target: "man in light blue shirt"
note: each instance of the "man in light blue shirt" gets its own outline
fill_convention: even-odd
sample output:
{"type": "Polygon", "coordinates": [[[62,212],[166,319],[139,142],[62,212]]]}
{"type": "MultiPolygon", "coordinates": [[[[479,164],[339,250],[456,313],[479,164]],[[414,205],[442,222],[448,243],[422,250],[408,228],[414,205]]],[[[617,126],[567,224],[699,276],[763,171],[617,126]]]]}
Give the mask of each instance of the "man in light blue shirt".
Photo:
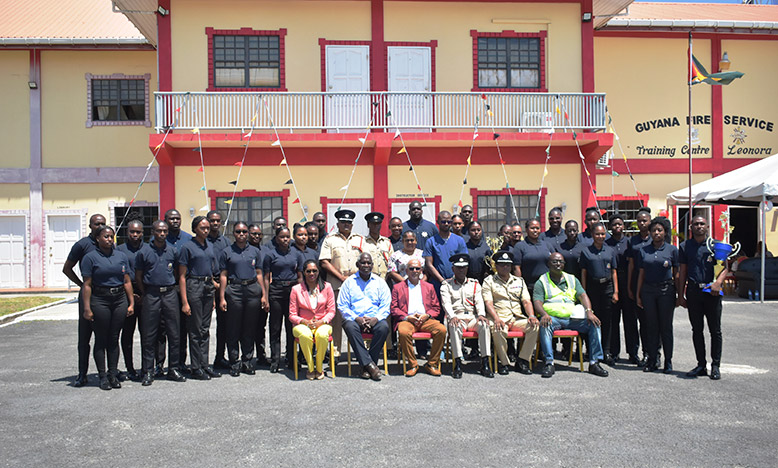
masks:
{"type": "Polygon", "coordinates": [[[337,301],[337,305],[343,317],[343,328],[362,368],[361,378],[380,381],[381,375],[376,364],[390,330],[387,320],[390,311],[391,295],[385,280],[372,273],[373,261],[369,253],[362,253],[357,262],[358,273],[354,274],[346,279],[341,286],[337,301]],[[370,349],[366,349],[362,334],[372,334],[370,349]]]}

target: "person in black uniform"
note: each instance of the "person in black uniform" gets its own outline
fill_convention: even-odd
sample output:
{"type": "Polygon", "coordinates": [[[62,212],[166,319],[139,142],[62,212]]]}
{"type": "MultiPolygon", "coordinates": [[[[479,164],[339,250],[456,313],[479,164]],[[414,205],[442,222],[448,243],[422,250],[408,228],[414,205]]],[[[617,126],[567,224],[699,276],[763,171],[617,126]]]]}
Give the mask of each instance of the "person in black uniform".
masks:
{"type": "Polygon", "coordinates": [[[612,318],[610,344],[610,352],[614,359],[618,361],[621,347],[620,334],[620,323],[623,319],[624,327],[625,346],[627,351],[629,363],[638,364],[639,360],[638,354],[639,342],[637,319],[633,308],[629,306],[627,294],[628,286],[628,263],[627,252],[629,238],[624,235],[624,220],[621,214],[614,214],[608,218],[611,236],[606,242],[614,250],[617,257],[617,271],[619,299],[612,307],[612,318]]]}
{"type": "Polygon", "coordinates": [[[210,327],[213,310],[214,294],[217,286],[214,279],[218,269],[216,260],[213,253],[213,248],[206,239],[210,231],[210,224],[204,216],[196,216],[192,223],[192,230],[195,236],[179,248],[179,265],[178,270],[182,307],[182,312],[187,316],[190,350],[190,368],[192,375],[198,375],[200,370],[210,374],[212,370],[208,360],[210,336],[210,327]]]}
{"type": "Polygon", "coordinates": [[[582,251],[579,261],[581,270],[581,282],[590,300],[594,314],[598,317],[601,323],[601,341],[604,353],[603,362],[611,367],[615,364],[615,360],[610,352],[610,347],[612,320],[612,305],[618,302],[619,293],[617,272],[618,262],[615,252],[609,245],[605,244],[606,228],[601,224],[595,224],[592,229],[593,243],[582,251]]]}
{"type": "Polygon", "coordinates": [[[121,334],[121,349],[127,371],[127,375],[119,371],[119,380],[124,381],[126,377],[134,381],[141,380],[134,366],[133,357],[133,344],[136,325],[141,315],[141,303],[140,290],[136,284],[141,281],[135,277],[136,262],[136,255],[146,245],[143,241],[143,223],[138,219],[127,222],[127,234],[128,238],[126,242],[116,248],[128,257],[130,267],[129,274],[133,284],[135,309],[133,314],[127,316],[124,322],[121,334]]]}
{"type": "MultiPolygon", "coordinates": [[[[190,234],[180,229],[182,220],[180,213],[175,209],[170,209],[164,214],[164,219],[168,226],[168,231],[167,242],[176,247],[179,253],[182,246],[193,238],[190,234]]],[[[181,307],[179,307],[180,315],[179,343],[180,349],[180,364],[182,368],[186,368],[186,364],[188,335],[188,316],[181,311],[181,307]]],[[[159,336],[160,342],[158,350],[158,363],[155,375],[159,377],[163,376],[162,366],[165,359],[165,341],[166,331],[159,336]]],[[[179,305],[181,302],[181,294],[179,288],[179,305]]],[[[178,285],[178,276],[176,276],[177,283],[178,285]]]]}
{"type": "Polygon", "coordinates": [[[641,249],[639,253],[639,270],[637,288],[637,305],[644,309],[647,330],[646,335],[648,342],[648,361],[643,369],[645,373],[657,370],[658,354],[660,340],[665,353],[664,374],[672,373],[673,339],[673,319],[674,309],[678,304],[677,290],[675,282],[678,278],[678,248],[666,242],[666,237],[670,230],[670,222],[665,217],[655,217],[649,225],[652,242],[641,249]]]}
{"type": "Polygon", "coordinates": [[[581,252],[587,247],[581,241],[578,223],[574,220],[570,220],[565,223],[565,231],[566,239],[560,244],[556,250],[558,253],[562,254],[565,261],[564,272],[574,275],[580,281],[581,277],[581,273],[579,261],[581,252]]]}
{"type": "Polygon", "coordinates": [[[291,248],[300,258],[299,270],[302,271],[302,264],[307,260],[318,260],[318,251],[308,247],[308,230],[304,225],[296,224],[293,228],[293,234],[294,242],[291,248]]]}
{"type": "Polygon", "coordinates": [[[469,233],[463,229],[465,224],[464,220],[461,215],[454,213],[451,217],[451,232],[462,237],[466,243],[469,237],[469,233]]]}
{"type": "MultiPolygon", "coordinates": [[[[210,229],[207,239],[208,243],[213,247],[214,257],[218,260],[222,251],[230,246],[230,244],[227,238],[221,234],[222,218],[220,211],[212,210],[207,213],[206,217],[209,221],[210,229]]],[[[216,349],[213,367],[225,369],[229,368],[229,364],[225,358],[227,326],[225,312],[219,307],[215,307],[216,311],[216,349]]]]}
{"type": "Polygon", "coordinates": [[[540,235],[540,239],[544,241],[552,247],[555,251],[559,251],[558,249],[561,243],[563,243],[567,238],[565,231],[562,226],[562,215],[563,217],[562,209],[558,207],[553,207],[548,214],[548,218],[549,228],[540,235]]]}
{"type": "MultiPolygon", "coordinates": [[[[638,211],[636,218],[636,222],[638,229],[638,233],[630,237],[627,246],[628,272],[628,307],[632,308],[638,321],[639,330],[638,332],[642,349],[642,357],[637,363],[637,367],[642,367],[646,364],[648,353],[646,333],[646,329],[643,325],[645,319],[644,310],[637,305],[637,298],[636,294],[637,288],[639,251],[645,246],[651,243],[651,239],[648,228],[651,219],[650,215],[651,211],[649,207],[641,207],[638,211]]],[[[660,364],[656,363],[657,368],[660,364]]]]}
{"type": "Polygon", "coordinates": [[[261,304],[266,306],[267,300],[261,268],[262,256],[259,249],[248,244],[248,225],[243,222],[238,222],[233,226],[234,244],[221,252],[219,261],[220,269],[219,308],[226,313],[227,343],[231,376],[236,377],[242,372],[251,375],[255,374],[253,355],[258,316],[261,304]]]}
{"type": "Polygon", "coordinates": [[[541,227],[539,219],[530,219],[525,222],[526,236],[524,240],[516,243],[513,249],[514,260],[513,275],[524,278],[530,297],[532,297],[534,285],[541,275],[545,274],[548,270],[548,259],[552,252],[552,248],[546,243],[540,240],[541,227]]]}
{"type": "Polygon", "coordinates": [[[483,238],[483,232],[481,224],[477,221],[471,221],[470,226],[469,237],[466,246],[468,250],[469,260],[469,264],[467,273],[467,277],[475,279],[481,284],[486,277],[491,273],[485,259],[492,257],[493,253],[487,243],[483,238]]]}
{"type": "Polygon", "coordinates": [[[84,256],[97,249],[96,237],[99,230],[106,225],[105,217],[100,214],[95,214],[90,217],[89,224],[90,234],[74,244],[71,249],[62,270],[66,277],[80,288],[78,299],[78,375],[73,383],[74,387],[86,386],[89,361],[90,343],[93,331],[92,322],[84,319],[83,283],[73,269],[76,265],[80,263],[84,256]]]}
{"type": "Polygon", "coordinates": [[[707,375],[707,369],[704,330],[704,320],[707,320],[711,341],[711,364],[710,379],[720,380],[720,366],[722,347],[721,319],[722,307],[722,299],[720,293],[724,279],[728,273],[727,265],[717,276],[713,275],[716,261],[711,255],[706,246],[708,235],[708,224],[703,216],[695,216],[692,220],[692,237],[682,243],[679,252],[680,274],[679,282],[680,288],[680,305],[688,308],[689,319],[692,327],[692,336],[697,362],[697,366],[686,374],[689,378],[707,375]],[[703,291],[709,288],[710,292],[703,291]]]}
{"type": "Polygon", "coordinates": [[[316,251],[318,259],[319,245],[318,241],[319,235],[319,229],[315,222],[309,221],[304,224],[307,232],[307,248],[316,251]]]}
{"type": "Polygon", "coordinates": [[[134,304],[134,296],[129,274],[130,266],[126,255],[114,248],[114,229],[105,225],[98,232],[96,237],[98,245],[97,249],[85,255],[80,265],[84,286],[84,319],[93,322],[95,341],[93,353],[100,380],[100,388],[104,390],[122,387],[117,377],[119,354],[119,335],[127,315],[133,314],[134,304]]]}
{"type": "Polygon", "coordinates": [[[390,234],[389,239],[392,244],[394,251],[398,251],[403,249],[403,242],[402,238],[403,230],[403,222],[401,218],[397,217],[392,217],[389,222],[389,226],[390,234]]]}
{"type": "MultiPolygon", "coordinates": [[[[267,301],[261,301],[257,322],[257,328],[255,334],[256,355],[255,366],[266,366],[270,364],[266,356],[265,347],[265,339],[269,308],[267,301]]],[[[260,225],[256,224],[249,224],[248,228],[249,234],[248,240],[249,244],[259,249],[263,259],[267,248],[262,246],[263,233],[260,225]]],[[[267,294],[263,297],[267,298],[267,294]]]]}
{"type": "MultiPolygon", "coordinates": [[[[585,216],[584,221],[586,228],[584,232],[580,236],[579,240],[583,242],[586,247],[592,244],[593,227],[597,224],[605,225],[602,221],[600,212],[597,207],[588,207],[585,211],[585,216]]],[[[606,230],[606,240],[610,237],[606,230]]]]}
{"type": "Polygon", "coordinates": [[[270,372],[275,374],[280,370],[281,352],[281,330],[284,325],[286,333],[286,353],[288,365],[292,366],[292,355],[294,348],[294,341],[291,323],[289,319],[289,304],[291,289],[299,281],[298,262],[298,254],[290,248],[290,232],[288,228],[282,227],[275,232],[276,247],[268,250],[263,257],[263,276],[270,304],[270,337],[271,357],[270,372]]]}
{"type": "Polygon", "coordinates": [[[175,247],[167,242],[168,227],[166,222],[159,220],[152,224],[153,241],[143,247],[136,257],[136,280],[143,303],[140,313],[141,352],[142,358],[142,386],[150,386],[154,378],[154,362],[158,346],[158,335],[162,333],[163,327],[167,326],[167,335],[169,367],[168,378],[174,381],[185,381],[180,372],[180,319],[181,315],[179,298],[176,289],[176,270],[178,266],[178,252],[175,247]]]}
{"type": "Polygon", "coordinates": [[[461,210],[460,213],[462,217],[465,224],[463,228],[463,232],[467,233],[469,236],[469,229],[471,224],[474,220],[474,211],[472,205],[464,205],[461,210]]]}
{"type": "Polygon", "coordinates": [[[324,239],[328,234],[326,226],[327,222],[326,217],[322,212],[318,212],[313,215],[312,220],[318,227],[318,236],[317,241],[319,250],[324,239]]]}
{"type": "Polygon", "coordinates": [[[261,226],[256,224],[249,224],[249,232],[248,243],[261,250],[262,250],[262,246],[263,234],[261,226]]]}

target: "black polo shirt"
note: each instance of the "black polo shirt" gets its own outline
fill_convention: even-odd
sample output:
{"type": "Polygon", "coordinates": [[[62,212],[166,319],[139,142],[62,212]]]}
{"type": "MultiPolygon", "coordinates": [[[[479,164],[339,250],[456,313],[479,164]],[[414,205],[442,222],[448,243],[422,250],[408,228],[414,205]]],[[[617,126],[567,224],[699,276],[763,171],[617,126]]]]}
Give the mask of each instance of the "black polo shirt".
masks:
{"type": "Polygon", "coordinates": [[[581,271],[579,261],[582,250],[587,247],[580,241],[576,241],[576,243],[571,245],[567,239],[559,245],[556,251],[562,255],[565,261],[565,265],[563,271],[573,275],[580,279],[580,275],[581,271]]]}
{"type": "Polygon", "coordinates": [[[639,253],[639,265],[644,271],[644,283],[658,283],[668,281],[673,279],[673,267],[679,266],[679,260],[678,249],[674,246],[665,242],[660,248],[655,248],[652,242],[642,248],[639,253]]]}
{"type": "Polygon", "coordinates": [[[196,276],[201,277],[218,275],[218,266],[212,247],[206,240],[205,245],[201,245],[194,237],[188,241],[182,242],[179,252],[179,264],[187,267],[187,276],[196,276]]]}
{"type": "Polygon", "coordinates": [[[154,242],[144,245],[143,249],[136,255],[136,269],[143,272],[143,276],[142,280],[145,285],[161,287],[174,285],[177,281],[178,251],[174,246],[166,242],[163,248],[158,248],[154,242]]]}
{"type": "Polygon", "coordinates": [[[612,236],[604,242],[605,244],[611,247],[615,252],[617,259],[617,269],[620,276],[622,273],[626,274],[628,269],[628,262],[627,253],[629,238],[622,235],[621,239],[619,240],[612,236]]]}
{"type": "Polygon", "coordinates": [[[394,251],[403,250],[403,244],[402,235],[396,240],[391,237],[389,237],[390,242],[392,243],[393,249],[394,251]]]}
{"type": "Polygon", "coordinates": [[[602,248],[598,249],[593,245],[588,246],[581,251],[579,262],[580,270],[587,269],[587,278],[599,279],[612,277],[612,269],[617,269],[617,258],[614,249],[604,243],[602,248]]]}
{"type": "Polygon", "coordinates": [[[131,281],[135,281],[136,259],[137,253],[146,245],[142,240],[136,248],[132,247],[129,242],[125,242],[125,243],[118,246],[117,249],[125,254],[128,258],[130,269],[128,273],[130,275],[131,281]]]}
{"type": "Polygon", "coordinates": [[[559,234],[554,234],[550,228],[544,232],[540,234],[539,239],[546,242],[552,249],[556,250],[561,244],[567,240],[567,238],[563,228],[560,228],[559,234]]]}
{"type": "Polygon", "coordinates": [[[82,278],[85,280],[92,277],[92,286],[103,287],[118,287],[124,285],[124,276],[129,273],[130,266],[126,254],[114,248],[108,255],[97,249],[85,255],[80,263],[82,278]]]}
{"type": "Polygon", "coordinates": [[[179,230],[178,234],[174,235],[171,230],[167,235],[166,241],[177,248],[180,251],[181,246],[187,241],[193,238],[191,234],[179,230]]]}
{"type": "Polygon", "coordinates": [[[95,238],[91,235],[84,237],[75,243],[72,247],[67,258],[67,260],[75,263],[79,263],[83,258],[87,254],[97,249],[97,242],[95,238]]]}
{"type": "Polygon", "coordinates": [[[250,280],[257,277],[257,271],[262,269],[262,256],[260,250],[253,246],[248,244],[242,249],[235,243],[221,251],[219,263],[220,267],[220,271],[226,271],[229,280],[236,280],[243,281],[250,280]]]}
{"type": "Polygon", "coordinates": [[[715,281],[714,268],[716,262],[706,247],[707,238],[702,244],[696,242],[692,237],[681,244],[679,252],[679,264],[687,264],[687,280],[694,283],[709,283],[715,281]]]}
{"type": "Polygon", "coordinates": [[[299,255],[294,249],[290,248],[286,252],[282,252],[279,247],[275,247],[264,252],[263,263],[263,270],[264,274],[272,273],[272,280],[283,281],[293,281],[297,279],[297,268],[299,259],[299,255]]]}
{"type": "Polygon", "coordinates": [[[548,271],[548,259],[553,250],[546,242],[538,240],[535,244],[528,239],[524,239],[516,244],[513,249],[514,259],[514,264],[520,266],[523,278],[527,284],[534,285],[539,277],[548,271]]]}
{"type": "Polygon", "coordinates": [[[228,239],[222,235],[218,235],[216,238],[209,236],[206,237],[208,243],[212,245],[214,253],[215,258],[219,259],[222,251],[229,247],[230,243],[228,239]]]}
{"type": "Polygon", "coordinates": [[[305,252],[298,248],[296,244],[293,244],[290,249],[294,251],[298,256],[298,262],[297,269],[301,271],[303,266],[306,261],[310,260],[314,260],[318,264],[319,251],[306,246],[305,252]]]}
{"type": "Polygon", "coordinates": [[[466,245],[470,259],[467,275],[469,277],[478,280],[481,284],[484,278],[490,273],[485,262],[485,258],[491,258],[493,253],[486,241],[482,238],[476,246],[471,237],[467,242],[466,245]]]}

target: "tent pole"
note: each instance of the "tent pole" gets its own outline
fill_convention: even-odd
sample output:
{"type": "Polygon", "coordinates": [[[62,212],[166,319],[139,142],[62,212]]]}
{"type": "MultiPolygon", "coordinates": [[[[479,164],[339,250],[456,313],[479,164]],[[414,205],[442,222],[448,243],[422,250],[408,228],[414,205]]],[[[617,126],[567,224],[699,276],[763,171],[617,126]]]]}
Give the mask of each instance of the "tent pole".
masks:
{"type": "Polygon", "coordinates": [[[766,261],[765,257],[766,253],[766,198],[763,188],[762,199],[760,206],[761,222],[761,238],[762,242],[761,249],[761,259],[760,290],[760,302],[764,304],[765,298],[765,272],[766,274],[765,265],[766,261]]]}
{"type": "Polygon", "coordinates": [[[693,204],[692,195],[692,174],[693,170],[692,161],[692,71],[692,34],[690,30],[689,34],[688,45],[688,68],[689,72],[688,81],[688,118],[687,122],[688,138],[688,147],[689,169],[688,179],[689,189],[687,223],[687,229],[684,235],[684,239],[690,239],[690,234],[693,204]]]}

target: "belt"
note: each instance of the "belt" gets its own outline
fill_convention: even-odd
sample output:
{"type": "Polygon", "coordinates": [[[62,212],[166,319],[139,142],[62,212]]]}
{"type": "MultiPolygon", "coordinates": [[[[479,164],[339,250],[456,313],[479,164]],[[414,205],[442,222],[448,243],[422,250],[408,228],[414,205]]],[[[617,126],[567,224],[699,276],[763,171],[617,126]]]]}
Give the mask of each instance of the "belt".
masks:
{"type": "Polygon", "coordinates": [[[175,289],[176,285],[161,286],[144,284],[145,289],[148,290],[152,290],[156,291],[160,293],[164,293],[175,289]]]}
{"type": "Polygon", "coordinates": [[[687,285],[699,287],[697,288],[702,289],[707,288],[710,283],[699,283],[691,281],[689,281],[688,280],[687,285]]]}
{"type": "Polygon", "coordinates": [[[100,296],[113,296],[118,295],[125,292],[124,286],[116,287],[107,287],[93,286],[93,293],[100,296]]]}
{"type": "Polygon", "coordinates": [[[671,279],[672,280],[667,280],[659,282],[647,283],[645,284],[655,286],[660,286],[673,285],[674,283],[675,282],[671,279]]]}
{"type": "Polygon", "coordinates": [[[191,276],[187,276],[188,281],[190,279],[200,281],[204,281],[202,282],[208,281],[212,281],[214,277],[210,276],[199,276],[189,275],[191,276]]]}
{"type": "Polygon", "coordinates": [[[257,282],[257,278],[253,278],[248,280],[233,279],[229,279],[228,282],[231,285],[236,285],[236,284],[245,286],[253,284],[257,282]]]}
{"type": "Polygon", "coordinates": [[[273,280],[270,285],[274,285],[282,287],[287,287],[292,286],[297,284],[297,280],[285,281],[277,280],[273,280]]]}
{"type": "Polygon", "coordinates": [[[588,278],[592,281],[599,284],[603,284],[610,283],[612,280],[612,278],[608,277],[604,277],[602,278],[588,278]]]}

